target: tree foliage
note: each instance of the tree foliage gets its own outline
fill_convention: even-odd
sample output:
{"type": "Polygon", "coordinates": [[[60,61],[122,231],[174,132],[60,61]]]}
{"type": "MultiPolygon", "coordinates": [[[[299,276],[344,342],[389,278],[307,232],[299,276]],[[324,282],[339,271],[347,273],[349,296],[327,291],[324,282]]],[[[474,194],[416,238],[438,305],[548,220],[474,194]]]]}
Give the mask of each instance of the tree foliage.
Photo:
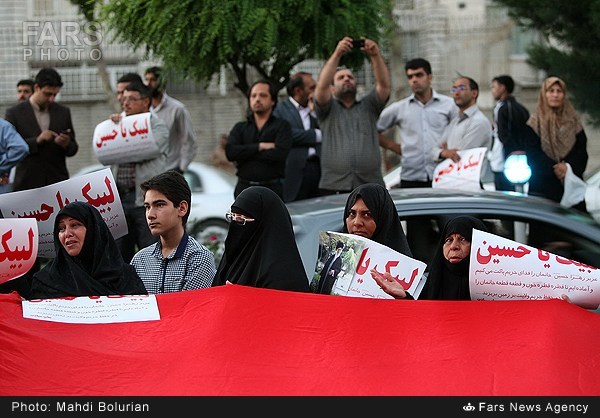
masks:
{"type": "MultiPolygon", "coordinates": [[[[99,2],[96,0],[69,0],[72,4],[78,7],[79,12],[87,22],[92,24],[91,29],[87,35],[94,44],[96,49],[101,51],[101,45],[95,42],[100,40],[96,37],[97,31],[101,29],[101,28],[95,26],[97,22],[96,15],[99,6],[99,2]]],[[[120,111],[121,109],[120,105],[116,99],[111,86],[106,62],[103,57],[103,53],[101,53],[99,59],[95,61],[96,68],[101,79],[104,92],[106,94],[109,105],[116,111],[120,111]]]]}
{"type": "Polygon", "coordinates": [[[576,107],[589,115],[592,122],[596,125],[600,125],[600,48],[600,0],[580,0],[568,2],[561,0],[493,0],[509,9],[509,14],[520,26],[538,31],[542,36],[541,42],[534,43],[528,50],[528,64],[547,72],[545,74],[558,76],[566,82],[576,107]]]}
{"type": "MultiPolygon", "coordinates": [[[[228,66],[236,76],[236,87],[245,93],[252,82],[249,69],[253,68],[260,78],[267,78],[281,88],[287,82],[290,70],[297,64],[309,58],[326,59],[333,51],[338,41],[344,36],[358,37],[363,36],[379,42],[393,26],[390,20],[391,0],[330,0],[326,1],[310,0],[108,0],[102,10],[102,21],[115,32],[117,40],[128,42],[137,48],[145,48],[147,54],[163,59],[164,66],[185,77],[207,84],[215,74],[219,74],[222,65],[228,66]]],[[[349,55],[347,64],[355,68],[360,67],[364,59],[364,52],[349,55]]]]}

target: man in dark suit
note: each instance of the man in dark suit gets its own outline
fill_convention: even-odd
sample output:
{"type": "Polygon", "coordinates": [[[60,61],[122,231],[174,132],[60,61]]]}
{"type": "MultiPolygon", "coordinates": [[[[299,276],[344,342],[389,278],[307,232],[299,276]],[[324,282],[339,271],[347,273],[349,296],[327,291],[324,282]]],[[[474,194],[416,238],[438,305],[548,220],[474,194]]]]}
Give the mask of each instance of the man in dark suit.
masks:
{"type": "Polygon", "coordinates": [[[341,255],[344,245],[342,241],[337,241],[335,252],[327,259],[320,273],[320,278],[317,293],[324,294],[330,294],[342,268],[342,260],[341,255]]]}
{"type": "Polygon", "coordinates": [[[76,141],[69,108],[54,102],[63,84],[61,77],[56,70],[49,68],[43,68],[37,74],[34,81],[34,92],[30,98],[7,110],[5,119],[15,126],[16,130],[25,140],[29,147],[29,155],[22,160],[16,167],[13,191],[19,191],[41,187],[68,179],[69,175],[66,164],[66,158],[75,155],[79,149],[76,141]]]}
{"type": "Polygon", "coordinates": [[[320,168],[321,134],[317,120],[311,113],[310,104],[317,83],[308,72],[299,72],[292,75],[286,87],[288,95],[288,100],[279,102],[274,111],[276,117],[287,120],[292,128],[292,134],[293,144],[286,161],[283,191],[284,202],[289,202],[318,196],[318,186],[321,173],[320,168]]]}

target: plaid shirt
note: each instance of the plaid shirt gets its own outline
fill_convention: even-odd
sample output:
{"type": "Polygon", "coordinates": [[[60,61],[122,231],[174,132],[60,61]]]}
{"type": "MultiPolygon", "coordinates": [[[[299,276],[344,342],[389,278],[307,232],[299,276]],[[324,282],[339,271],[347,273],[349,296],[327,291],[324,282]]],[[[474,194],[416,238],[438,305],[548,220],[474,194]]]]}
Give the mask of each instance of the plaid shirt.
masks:
{"type": "Polygon", "coordinates": [[[192,237],[185,233],[177,249],[166,258],[162,256],[162,246],[160,241],[142,249],[136,253],[131,262],[144,284],[149,294],[165,293],[211,287],[214,276],[216,272],[214,257],[211,251],[199,243],[192,237]]]}

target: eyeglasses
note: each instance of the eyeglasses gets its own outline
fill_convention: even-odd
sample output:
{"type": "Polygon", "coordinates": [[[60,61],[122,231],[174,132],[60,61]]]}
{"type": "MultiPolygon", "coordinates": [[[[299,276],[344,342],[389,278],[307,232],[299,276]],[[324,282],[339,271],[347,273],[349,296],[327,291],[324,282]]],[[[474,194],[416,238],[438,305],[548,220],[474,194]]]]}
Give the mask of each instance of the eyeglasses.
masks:
{"type": "Polygon", "coordinates": [[[451,92],[454,93],[457,91],[463,91],[467,89],[469,87],[465,85],[460,85],[458,86],[454,86],[451,88],[451,92]]]}
{"type": "Polygon", "coordinates": [[[248,218],[242,215],[229,212],[225,214],[225,218],[228,222],[232,222],[233,221],[242,226],[243,226],[248,222],[252,222],[256,220],[252,218],[248,218]]]}

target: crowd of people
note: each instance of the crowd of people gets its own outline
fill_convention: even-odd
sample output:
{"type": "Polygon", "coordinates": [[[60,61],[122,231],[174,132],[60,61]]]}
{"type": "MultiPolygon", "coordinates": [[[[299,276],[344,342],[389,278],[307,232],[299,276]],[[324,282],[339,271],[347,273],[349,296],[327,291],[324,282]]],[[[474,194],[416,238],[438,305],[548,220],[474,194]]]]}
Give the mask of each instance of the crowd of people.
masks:
{"type": "MultiPolygon", "coordinates": [[[[431,187],[435,166],[444,159],[460,161],[459,151],[485,146],[497,190],[512,190],[503,173],[504,161],[512,154],[526,153],[533,170],[528,193],[560,201],[564,190],[563,181],[569,164],[574,174],[581,177],[587,165],[587,139],[579,117],[567,97],[566,83],[557,77],[547,77],[540,89],[538,102],[532,114],[512,96],[515,84],[508,74],[492,79],[492,92],[497,104],[490,119],[478,108],[479,84],[470,76],[460,75],[451,82],[452,98],[433,90],[431,64],[424,58],[409,59],[404,69],[412,95],[390,104],[391,77],[377,43],[367,38],[360,46],[348,36],[340,40],[316,80],[306,71],[290,75],[286,100],[278,100],[278,93],[270,80],[259,79],[248,88],[247,117],[221,136],[214,159],[236,173],[237,180],[230,212],[225,215],[230,223],[223,256],[218,266],[211,252],[186,232],[186,224],[192,202],[190,189],[182,174],[197,154],[197,140],[186,105],[166,94],[166,78],[162,67],[148,67],[143,76],[129,72],[118,79],[116,89],[121,111],[108,117],[116,123],[125,117],[147,113],[158,152],[151,160],[132,153],[111,166],[125,215],[128,233],[115,241],[96,207],[79,201],[67,204],[56,215],[53,232],[56,256],[44,264],[41,259],[22,280],[0,285],[1,292],[16,290],[26,299],[68,296],[163,293],[233,284],[302,292],[311,291],[295,241],[290,216],[284,203],[333,194],[348,193],[341,231],[368,238],[412,258],[411,237],[428,226],[408,222],[406,235],[382,176],[381,149],[387,149],[401,156],[402,168],[400,188],[431,187]],[[352,70],[342,65],[344,55],[358,48],[370,59],[375,83],[361,99],[357,95],[357,81],[352,70]],[[388,131],[397,127],[401,142],[388,138],[388,131]]],[[[79,152],[69,108],[54,101],[63,84],[58,71],[44,67],[33,80],[21,80],[17,85],[18,104],[6,110],[6,120],[0,120],[0,184],[7,185],[10,170],[15,169],[12,191],[35,189],[70,178],[65,160],[79,152]]],[[[439,243],[432,253],[427,281],[419,299],[469,300],[468,263],[473,229],[487,230],[480,219],[463,216],[449,219],[443,226],[439,243]]],[[[316,292],[329,294],[339,271],[339,259],[344,246],[340,241],[324,266],[316,292]]],[[[414,298],[389,274],[371,270],[371,276],[383,290],[399,300],[414,298]]]]}

